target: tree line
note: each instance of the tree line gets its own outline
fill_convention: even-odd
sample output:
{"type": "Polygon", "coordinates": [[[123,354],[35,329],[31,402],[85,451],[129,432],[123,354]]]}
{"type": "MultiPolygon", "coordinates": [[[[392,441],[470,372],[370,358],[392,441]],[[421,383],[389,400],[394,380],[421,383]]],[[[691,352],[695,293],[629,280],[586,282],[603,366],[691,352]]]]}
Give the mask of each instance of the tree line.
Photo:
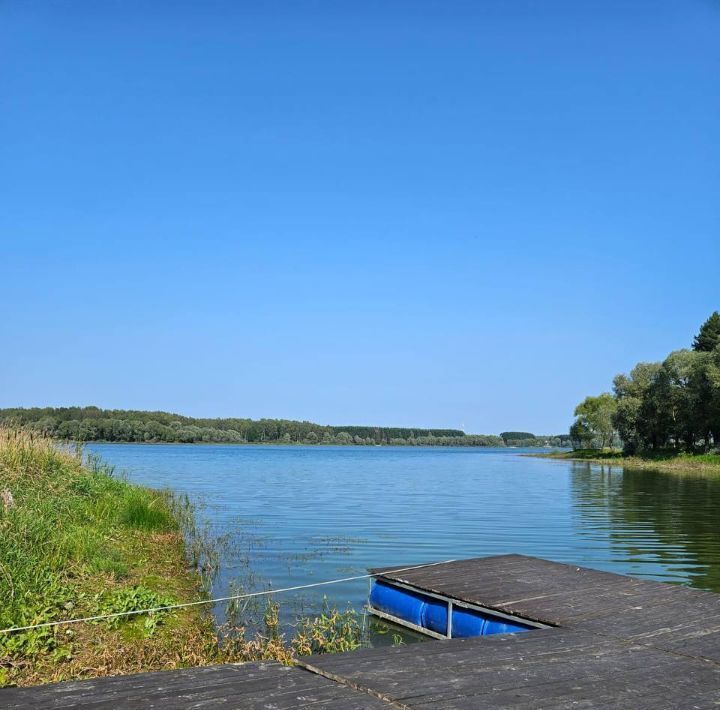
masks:
{"type": "Polygon", "coordinates": [[[503,438],[491,435],[470,435],[460,430],[357,426],[323,426],[311,422],[279,419],[209,418],[194,418],[160,411],[106,410],[90,406],[86,407],[41,408],[16,408],[0,409],[0,423],[33,428],[54,438],[66,441],[90,442],[95,441],[137,443],[267,443],[346,445],[463,446],[504,446],[503,438]]]}
{"type": "Polygon", "coordinates": [[[627,374],[619,374],[613,380],[613,391],[585,398],[575,409],[575,419],[569,431],[574,448],[602,448],[621,443],[626,453],[669,450],[692,452],[705,452],[720,448],[720,313],[714,312],[701,327],[690,348],[672,352],[661,362],[640,362],[627,374]]]}
{"type": "Polygon", "coordinates": [[[500,436],[506,446],[523,448],[538,447],[566,447],[570,445],[570,436],[566,434],[552,435],[536,435],[530,432],[513,431],[501,432],[500,436]]]}

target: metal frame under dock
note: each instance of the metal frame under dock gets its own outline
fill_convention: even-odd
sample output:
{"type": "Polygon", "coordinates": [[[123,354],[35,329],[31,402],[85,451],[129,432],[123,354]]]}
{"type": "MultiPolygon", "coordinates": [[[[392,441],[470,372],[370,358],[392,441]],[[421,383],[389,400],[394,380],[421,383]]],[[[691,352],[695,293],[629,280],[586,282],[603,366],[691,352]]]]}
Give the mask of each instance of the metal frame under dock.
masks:
{"type": "Polygon", "coordinates": [[[364,649],[349,653],[306,657],[293,669],[270,663],[219,666],[61,683],[32,688],[0,690],[0,708],[23,710],[31,708],[154,708],[185,710],[191,708],[428,708],[631,708],[635,710],[666,708],[720,708],[720,595],[680,586],[638,579],[520,555],[506,555],[447,563],[393,574],[389,569],[372,570],[378,579],[472,608],[477,608],[539,627],[526,633],[436,640],[392,648],[364,649]]]}

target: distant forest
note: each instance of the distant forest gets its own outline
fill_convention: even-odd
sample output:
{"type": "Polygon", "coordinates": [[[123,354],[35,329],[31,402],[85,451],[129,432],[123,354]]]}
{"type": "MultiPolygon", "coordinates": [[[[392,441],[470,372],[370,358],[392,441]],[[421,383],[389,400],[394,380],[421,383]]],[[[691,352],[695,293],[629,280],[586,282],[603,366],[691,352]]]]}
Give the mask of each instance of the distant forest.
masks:
{"type": "Polygon", "coordinates": [[[240,418],[206,419],[193,418],[170,413],[126,410],[105,410],[91,406],[59,408],[22,408],[0,409],[0,424],[28,426],[61,440],[85,442],[93,441],[116,442],[183,443],[264,443],[350,445],[452,446],[524,446],[563,445],[562,437],[536,437],[526,432],[505,432],[502,436],[486,435],[469,435],[460,430],[355,426],[324,426],[305,421],[270,419],[253,420],[240,418]]]}
{"type": "Polygon", "coordinates": [[[502,432],[500,435],[505,446],[522,448],[551,446],[556,447],[571,447],[571,438],[569,434],[549,435],[538,435],[528,432],[502,432]]]}

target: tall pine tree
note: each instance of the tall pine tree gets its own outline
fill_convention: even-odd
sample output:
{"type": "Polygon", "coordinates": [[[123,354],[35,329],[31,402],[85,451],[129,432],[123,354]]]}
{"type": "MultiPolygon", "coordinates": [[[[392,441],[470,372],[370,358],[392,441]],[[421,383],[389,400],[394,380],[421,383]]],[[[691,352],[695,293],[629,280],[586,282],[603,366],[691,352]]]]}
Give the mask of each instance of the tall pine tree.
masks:
{"type": "Polygon", "coordinates": [[[695,336],[693,343],[693,351],[710,352],[720,343],[720,314],[716,310],[701,327],[697,336],[695,336]]]}

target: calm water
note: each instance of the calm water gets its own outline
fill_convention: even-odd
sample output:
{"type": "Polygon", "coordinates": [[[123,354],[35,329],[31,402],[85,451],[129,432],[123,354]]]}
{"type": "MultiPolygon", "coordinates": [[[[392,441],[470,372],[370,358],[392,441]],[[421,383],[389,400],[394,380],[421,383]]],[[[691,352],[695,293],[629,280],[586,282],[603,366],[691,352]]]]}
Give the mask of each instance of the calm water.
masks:
{"type": "MultiPolygon", "coordinates": [[[[671,475],[522,457],[519,450],[487,449],[161,445],[95,445],[88,447],[125,472],[132,481],[188,493],[201,506],[200,515],[217,534],[229,534],[232,544],[224,552],[223,571],[212,592],[226,594],[234,578],[246,589],[276,588],[364,573],[371,566],[405,566],[424,562],[514,552],[720,591],[720,479],[671,475]]],[[[294,612],[317,610],[325,594],[331,602],[359,607],[367,600],[367,581],[356,581],[282,597],[294,612]]]]}

